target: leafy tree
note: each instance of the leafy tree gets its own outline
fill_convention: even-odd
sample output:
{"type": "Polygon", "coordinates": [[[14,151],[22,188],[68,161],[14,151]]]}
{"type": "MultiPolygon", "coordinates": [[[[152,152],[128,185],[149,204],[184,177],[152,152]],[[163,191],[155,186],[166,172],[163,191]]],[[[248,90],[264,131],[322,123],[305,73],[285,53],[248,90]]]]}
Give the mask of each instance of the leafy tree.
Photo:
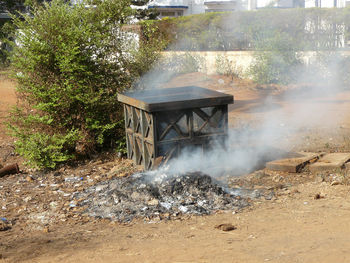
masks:
{"type": "Polygon", "coordinates": [[[123,110],[117,100],[117,93],[129,88],[132,84],[158,57],[155,49],[160,49],[159,44],[150,47],[142,41],[137,52],[137,45],[131,45],[130,34],[122,30],[123,23],[133,14],[129,0],[108,0],[94,1],[94,8],[86,8],[85,3],[72,6],[67,4],[62,0],[53,1],[33,8],[32,15],[23,15],[23,19],[15,18],[14,23],[19,30],[16,36],[19,44],[14,50],[12,60],[18,85],[17,92],[22,100],[12,115],[9,126],[12,133],[17,139],[16,148],[19,153],[28,159],[31,165],[39,167],[55,167],[58,163],[67,161],[79,155],[85,155],[106,147],[122,144],[124,140],[123,110]]]}
{"type": "MultiPolygon", "coordinates": [[[[10,19],[4,19],[0,21],[0,66],[8,66],[9,64],[8,56],[11,49],[11,43],[14,39],[15,26],[13,25],[13,21],[10,19]]],[[[0,0],[0,13],[4,13],[11,14],[16,16],[19,15],[19,12],[25,12],[29,5],[40,4],[45,0],[0,0]]]]}

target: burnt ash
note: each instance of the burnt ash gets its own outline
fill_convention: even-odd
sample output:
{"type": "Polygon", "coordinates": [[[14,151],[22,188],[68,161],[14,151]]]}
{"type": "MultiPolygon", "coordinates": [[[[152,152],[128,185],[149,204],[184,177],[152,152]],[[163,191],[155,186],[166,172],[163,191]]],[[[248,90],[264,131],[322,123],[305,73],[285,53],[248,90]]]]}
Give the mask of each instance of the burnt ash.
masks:
{"type": "Polygon", "coordinates": [[[150,176],[146,174],[138,174],[124,178],[118,178],[95,185],[87,189],[83,192],[75,195],[79,206],[87,206],[85,212],[90,216],[101,218],[106,218],[122,222],[129,222],[136,218],[142,218],[150,220],[158,220],[174,218],[185,215],[207,215],[219,210],[236,210],[248,205],[247,199],[234,194],[223,187],[220,183],[209,176],[201,173],[188,173],[184,175],[174,176],[150,176]]]}

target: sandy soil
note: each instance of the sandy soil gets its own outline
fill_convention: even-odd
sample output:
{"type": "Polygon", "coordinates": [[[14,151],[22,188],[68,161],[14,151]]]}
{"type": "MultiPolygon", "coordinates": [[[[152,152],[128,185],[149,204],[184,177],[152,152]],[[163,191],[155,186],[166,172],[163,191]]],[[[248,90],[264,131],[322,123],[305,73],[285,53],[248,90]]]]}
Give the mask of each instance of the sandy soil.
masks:
{"type": "Polygon", "coordinates": [[[7,72],[2,72],[0,71],[0,122],[0,140],[2,140],[6,138],[8,138],[5,133],[4,131],[5,126],[4,124],[7,113],[10,110],[11,106],[15,105],[16,101],[15,90],[15,82],[7,77],[7,72]]]}
{"type": "MultiPolygon", "coordinates": [[[[177,221],[155,224],[146,224],[139,222],[129,226],[115,226],[107,225],[96,227],[87,227],[79,231],[93,231],[93,237],[86,241],[79,239],[74,243],[77,234],[71,236],[66,233],[65,240],[56,240],[57,232],[46,234],[43,241],[43,234],[39,236],[42,240],[34,240],[31,249],[40,249],[39,255],[24,262],[268,262],[348,262],[350,258],[349,250],[350,238],[350,223],[348,219],[350,214],[349,190],[347,186],[338,186],[334,187],[324,184],[306,183],[295,188],[301,193],[281,195],[277,201],[261,203],[256,203],[255,207],[237,214],[228,213],[211,216],[197,217],[181,221],[177,221]],[[224,232],[214,228],[220,223],[233,223],[238,229],[231,232],[224,232]],[[325,198],[318,200],[313,199],[316,192],[322,192],[325,198]]],[[[34,253],[28,249],[28,244],[23,244],[24,248],[18,248],[17,253],[22,256],[16,259],[25,259],[34,253]]]]}
{"type": "MultiPolygon", "coordinates": [[[[249,185],[254,188],[267,187],[275,189],[276,197],[271,200],[256,199],[251,206],[235,213],[231,211],[218,213],[210,216],[186,217],[171,221],[164,221],[150,224],[139,220],[127,225],[96,219],[80,220],[72,218],[67,221],[55,224],[41,230],[35,230],[24,224],[14,225],[10,230],[0,232],[0,262],[160,262],[319,262],[350,262],[350,211],[349,186],[346,180],[339,184],[332,183],[333,174],[326,173],[323,177],[305,172],[298,174],[267,173],[256,173],[242,178],[242,184],[249,185]],[[225,232],[214,227],[224,223],[230,223],[237,227],[236,230],[225,232]]],[[[232,81],[228,78],[217,76],[208,77],[200,74],[189,74],[181,77],[181,81],[173,82],[168,85],[190,85],[194,84],[218,89],[235,95],[236,103],[230,107],[230,125],[238,125],[243,120],[259,121],[266,113],[258,111],[263,98],[274,95],[276,107],[272,107],[270,111],[291,110],[298,106],[284,100],[280,90],[273,88],[260,88],[248,82],[232,81]]],[[[301,145],[296,143],[296,148],[305,150],[330,151],[350,151],[348,140],[350,124],[350,90],[325,98],[321,98],[314,103],[331,103],[332,114],[343,117],[339,126],[326,126],[311,130],[306,130],[301,134],[295,134],[290,139],[302,138],[301,145]]],[[[2,119],[9,105],[16,102],[13,91],[14,83],[3,77],[0,81],[0,112],[2,119]]],[[[5,180],[14,180],[13,176],[0,178],[0,185],[5,185],[5,180]]],[[[2,134],[1,143],[11,143],[10,139],[2,134]]],[[[10,216],[0,210],[0,216],[10,216]]],[[[342,176],[347,177],[347,172],[339,172],[342,176]]],[[[0,188],[0,197],[4,194],[0,188]]]]}

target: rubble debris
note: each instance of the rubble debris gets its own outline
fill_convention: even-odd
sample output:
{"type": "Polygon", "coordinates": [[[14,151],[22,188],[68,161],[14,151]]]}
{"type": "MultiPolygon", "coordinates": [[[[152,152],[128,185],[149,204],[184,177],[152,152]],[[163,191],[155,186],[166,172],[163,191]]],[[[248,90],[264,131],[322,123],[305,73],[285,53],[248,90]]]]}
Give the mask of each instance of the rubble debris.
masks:
{"type": "Polygon", "coordinates": [[[233,225],[229,223],[224,223],[226,224],[221,224],[214,227],[217,229],[219,229],[223,231],[230,231],[235,230],[238,228],[233,225]]]}
{"type": "Polygon", "coordinates": [[[233,191],[229,191],[209,176],[198,172],[183,175],[152,178],[144,174],[138,174],[124,178],[118,178],[95,185],[82,192],[75,194],[74,199],[81,200],[78,205],[87,207],[85,211],[89,216],[101,218],[108,218],[112,220],[124,222],[129,222],[136,218],[142,218],[151,220],[156,217],[162,219],[175,218],[184,214],[191,215],[201,215],[210,214],[216,211],[223,210],[236,210],[244,207],[248,205],[247,198],[243,198],[233,191]]]}
{"type": "Polygon", "coordinates": [[[0,169],[0,177],[1,177],[12,174],[16,174],[20,172],[19,168],[17,163],[15,164],[8,165],[0,169]]]}

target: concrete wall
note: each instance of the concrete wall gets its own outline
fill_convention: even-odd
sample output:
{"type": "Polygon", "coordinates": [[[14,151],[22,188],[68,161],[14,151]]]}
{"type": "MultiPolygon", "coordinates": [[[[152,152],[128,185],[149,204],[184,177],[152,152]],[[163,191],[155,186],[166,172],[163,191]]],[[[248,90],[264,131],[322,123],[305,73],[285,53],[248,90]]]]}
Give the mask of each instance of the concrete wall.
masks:
{"type": "MultiPolygon", "coordinates": [[[[170,57],[176,55],[182,55],[189,54],[195,57],[200,57],[204,65],[201,65],[201,72],[209,74],[217,74],[218,71],[217,66],[217,58],[221,57],[225,57],[228,62],[231,66],[236,72],[234,72],[242,77],[249,77],[247,74],[249,67],[254,60],[253,55],[253,51],[216,51],[203,51],[181,52],[163,52],[163,56],[170,57]]],[[[313,51],[306,52],[297,52],[296,55],[307,65],[312,64],[317,58],[317,52],[313,51]]],[[[341,56],[350,57],[350,51],[339,51],[341,56]]]]}
{"type": "Polygon", "coordinates": [[[250,65],[253,60],[253,52],[251,51],[201,51],[183,52],[177,51],[179,52],[163,52],[164,56],[170,57],[174,55],[178,55],[191,54],[192,56],[199,57],[203,60],[204,65],[201,66],[203,72],[209,74],[217,74],[216,61],[218,57],[224,57],[231,63],[232,67],[236,68],[242,75],[245,74],[250,65]]]}

